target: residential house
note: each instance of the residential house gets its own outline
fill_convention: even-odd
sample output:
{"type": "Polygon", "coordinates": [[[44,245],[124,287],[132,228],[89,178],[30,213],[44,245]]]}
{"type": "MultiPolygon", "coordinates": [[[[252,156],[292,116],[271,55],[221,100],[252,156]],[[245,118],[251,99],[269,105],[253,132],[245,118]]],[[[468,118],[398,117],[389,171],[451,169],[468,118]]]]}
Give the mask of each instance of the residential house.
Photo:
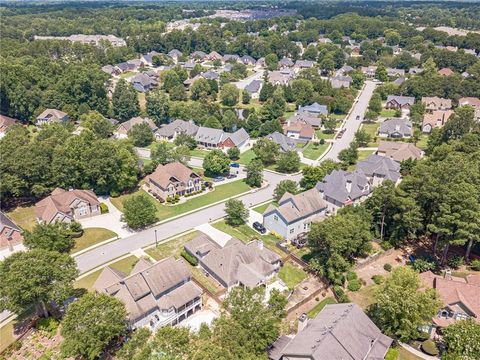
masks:
{"type": "Polygon", "coordinates": [[[298,332],[293,338],[285,336],[280,337],[269,351],[269,360],[291,360],[295,359],[324,360],[377,360],[384,359],[393,341],[392,339],[383,334],[358,305],[351,303],[326,305],[314,319],[309,319],[304,313],[300,318],[298,324],[298,332]]]}
{"type": "Polygon", "coordinates": [[[113,76],[114,75],[119,75],[122,71],[116,66],[108,65],[106,65],[102,67],[101,70],[106,73],[113,76]]]}
{"type": "Polygon", "coordinates": [[[153,66],[153,57],[161,55],[161,54],[155,51],[152,51],[148,53],[143,55],[142,56],[140,60],[145,64],[149,66],[153,66]]]}
{"type": "Polygon", "coordinates": [[[156,139],[161,140],[170,140],[172,141],[181,133],[189,135],[193,137],[195,136],[197,132],[199,127],[192,122],[194,121],[188,121],[177,119],[172,122],[168,124],[162,125],[155,133],[156,139]]]}
{"type": "Polygon", "coordinates": [[[224,54],[223,57],[223,61],[226,62],[237,62],[239,59],[240,58],[239,55],[233,54],[224,54]]]}
{"type": "Polygon", "coordinates": [[[393,81],[393,85],[394,84],[398,86],[400,86],[405,82],[406,82],[407,79],[404,77],[400,77],[396,79],[393,81]]]}
{"type": "Polygon", "coordinates": [[[407,119],[403,118],[391,118],[393,119],[388,119],[381,123],[379,129],[378,133],[380,137],[399,138],[410,138],[413,134],[413,130],[411,121],[407,119]]]}
{"type": "Polygon", "coordinates": [[[68,114],[64,112],[57,109],[45,109],[41,114],[37,116],[36,121],[36,125],[39,126],[52,123],[57,122],[63,123],[68,121],[70,119],[69,118],[68,114]]]}
{"type": "Polygon", "coordinates": [[[324,37],[320,37],[318,40],[318,44],[327,44],[332,43],[332,40],[328,38],[324,37]]]}
{"type": "Polygon", "coordinates": [[[194,69],[196,65],[196,63],[192,60],[187,61],[184,65],[183,63],[183,68],[188,71],[190,71],[194,69]]]}
{"type": "Polygon", "coordinates": [[[447,76],[452,76],[454,73],[454,71],[449,68],[443,68],[438,71],[438,73],[439,75],[449,77],[447,76]]]}
{"type": "Polygon", "coordinates": [[[190,56],[190,58],[198,61],[202,61],[206,60],[208,56],[205,52],[201,51],[194,51],[190,56]]]}
{"type": "Polygon", "coordinates": [[[159,164],[153,173],[145,177],[145,189],[155,197],[164,201],[177,195],[182,196],[202,190],[202,184],[201,177],[196,173],[186,166],[179,162],[174,162],[163,165],[159,164]]]}
{"type": "Polygon", "coordinates": [[[397,162],[387,157],[374,154],[372,154],[365,159],[357,163],[356,169],[362,171],[366,175],[369,180],[370,184],[375,187],[382,184],[385,180],[389,180],[396,184],[400,181],[401,177],[400,170],[400,164],[397,162]]]}
{"type": "Polygon", "coordinates": [[[423,157],[424,152],[413,144],[404,142],[396,141],[380,141],[376,154],[378,155],[387,157],[397,162],[401,162],[410,159],[417,160],[423,157]]]}
{"type": "Polygon", "coordinates": [[[297,60],[295,63],[294,67],[299,70],[303,69],[312,68],[314,67],[315,63],[314,61],[308,60],[297,60]]]}
{"type": "Polygon", "coordinates": [[[299,106],[297,113],[300,114],[307,112],[315,116],[319,116],[323,115],[324,116],[328,116],[328,109],[326,105],[321,105],[316,102],[315,103],[305,106],[299,106]]]}
{"type": "Polygon", "coordinates": [[[256,64],[256,60],[252,57],[248,55],[245,55],[240,58],[240,60],[241,62],[246,65],[253,66],[256,64]]]}
{"type": "Polygon", "coordinates": [[[182,52],[177,49],[174,49],[170,51],[166,54],[176,63],[178,63],[183,54],[182,52]]]}
{"type": "Polygon", "coordinates": [[[437,110],[430,113],[425,113],[422,124],[422,132],[427,134],[431,133],[434,128],[442,128],[449,119],[454,113],[452,110],[437,110]]]}
{"type": "Polygon", "coordinates": [[[280,152],[284,152],[296,150],[296,141],[290,137],[287,136],[277,131],[273,133],[266,136],[265,137],[273,141],[279,145],[280,152]]]}
{"type": "Polygon", "coordinates": [[[358,204],[364,200],[370,195],[372,188],[366,175],[361,170],[356,170],[352,172],[348,172],[343,170],[333,170],[330,174],[325,177],[322,181],[318,182],[315,187],[327,204],[327,211],[334,214],[338,209],[348,205],[354,205],[358,204]]]}
{"type": "Polygon", "coordinates": [[[127,61],[127,62],[128,65],[130,70],[138,70],[143,67],[144,67],[145,64],[144,63],[141,59],[134,59],[132,60],[127,61]]]}
{"type": "Polygon", "coordinates": [[[208,59],[211,61],[222,61],[223,59],[222,55],[221,55],[217,52],[216,51],[212,51],[212,52],[208,54],[208,59]]]}
{"type": "Polygon", "coordinates": [[[268,81],[273,85],[288,85],[290,81],[294,78],[294,73],[289,71],[272,71],[268,73],[268,81]]]}
{"type": "Polygon", "coordinates": [[[218,148],[226,150],[233,147],[237,147],[241,151],[245,150],[249,146],[250,142],[250,138],[248,134],[243,127],[232,133],[225,132],[220,129],[216,129],[205,127],[199,127],[197,132],[195,136],[195,139],[200,147],[211,148],[218,148]]]}
{"type": "Polygon", "coordinates": [[[377,66],[370,66],[366,67],[361,67],[361,72],[367,77],[371,78],[375,77],[377,68],[377,66]]]}
{"type": "Polygon", "coordinates": [[[263,85],[263,80],[252,80],[249,84],[245,86],[245,91],[247,91],[250,95],[252,99],[258,99],[259,97],[260,92],[263,85]]]}
{"type": "Polygon", "coordinates": [[[337,71],[337,75],[340,76],[345,76],[345,75],[350,73],[354,70],[353,67],[346,65],[345,65],[337,71]]]}
{"type": "Polygon", "coordinates": [[[5,136],[6,133],[9,128],[14,125],[20,122],[19,121],[10,117],[4,115],[0,115],[0,139],[5,136]]]}
{"type": "Polygon", "coordinates": [[[129,328],[136,329],[145,327],[153,331],[163,326],[178,324],[202,308],[202,290],[192,280],[192,274],[190,269],[183,259],[175,260],[172,256],[152,264],[144,259],[140,259],[128,276],[121,272],[109,266],[105,267],[93,285],[94,289],[99,293],[104,293],[115,297],[125,304],[129,328]]]}
{"type": "Polygon", "coordinates": [[[452,103],[451,99],[446,99],[438,97],[434,96],[436,97],[422,97],[421,101],[425,106],[426,113],[427,112],[432,113],[433,111],[440,110],[450,110],[452,107],[452,103]]]}
{"type": "MultiPolygon", "coordinates": [[[[9,253],[13,252],[21,247],[23,240],[22,230],[8,217],[4,213],[0,211],[0,253],[9,253]]],[[[0,254],[0,260],[2,257],[0,254]]]]}
{"type": "Polygon", "coordinates": [[[401,77],[405,76],[405,70],[401,69],[391,68],[387,68],[387,74],[388,76],[393,78],[394,77],[401,77]]]}
{"type": "Polygon", "coordinates": [[[312,140],[315,134],[315,129],[309,124],[302,121],[298,121],[294,122],[289,121],[283,125],[283,130],[286,136],[294,139],[300,142],[305,143],[312,140]]]}
{"type": "Polygon", "coordinates": [[[385,104],[386,109],[410,109],[410,108],[415,102],[415,98],[406,96],[389,95],[387,98],[386,105],[385,104]]]}
{"type": "Polygon", "coordinates": [[[357,57],[361,56],[361,49],[360,45],[346,45],[345,47],[346,51],[347,49],[346,54],[351,57],[357,57]]]}
{"type": "Polygon", "coordinates": [[[152,133],[155,133],[158,128],[152,120],[148,118],[136,117],[133,118],[120,124],[114,133],[114,137],[118,139],[123,139],[128,138],[128,133],[132,128],[133,126],[144,123],[148,125],[152,131],[152,133]]]}
{"type": "Polygon", "coordinates": [[[468,105],[473,107],[475,112],[474,113],[474,118],[478,121],[480,121],[480,100],[479,98],[469,97],[459,98],[459,106],[463,106],[468,105]]]}
{"type": "Polygon", "coordinates": [[[349,88],[353,80],[352,77],[348,76],[336,76],[329,79],[331,85],[333,89],[345,88],[349,88]]]}
{"type": "Polygon", "coordinates": [[[219,80],[220,77],[218,73],[212,70],[209,70],[201,74],[202,77],[208,80],[219,80]]]}
{"type": "Polygon", "coordinates": [[[73,189],[68,191],[57,187],[50,195],[35,204],[35,213],[38,222],[49,224],[57,222],[69,222],[80,219],[90,217],[101,214],[100,207],[100,203],[94,192],[90,190],[85,190],[73,189]]]}
{"type": "Polygon", "coordinates": [[[225,149],[229,149],[234,147],[238,148],[241,152],[245,150],[249,147],[250,143],[250,136],[243,127],[233,133],[223,132],[222,136],[221,141],[218,145],[219,148],[225,149]]]}
{"type": "Polygon", "coordinates": [[[201,126],[199,127],[195,136],[195,139],[200,147],[211,148],[218,148],[219,144],[221,143],[224,131],[220,129],[215,129],[201,126]]]}
{"type": "Polygon", "coordinates": [[[297,237],[302,236],[310,230],[310,226],[312,222],[323,220],[327,208],[327,204],[318,190],[314,188],[295,195],[286,192],[280,200],[278,207],[271,205],[263,212],[263,224],[269,230],[279,235],[288,241],[295,240],[297,237]]]}
{"type": "Polygon", "coordinates": [[[294,62],[289,58],[285,57],[279,61],[279,67],[282,68],[289,68],[294,66],[294,62]]]}
{"type": "Polygon", "coordinates": [[[293,123],[298,121],[303,122],[310,125],[315,128],[320,128],[322,124],[322,119],[309,112],[301,112],[300,114],[294,115],[287,119],[287,123],[289,121],[293,123]]]}
{"type": "Polygon", "coordinates": [[[130,81],[135,89],[140,92],[147,92],[151,90],[159,84],[156,80],[149,76],[145,73],[142,72],[137,74],[130,79],[130,81]]]}
{"type": "Polygon", "coordinates": [[[430,270],[419,275],[425,287],[432,288],[436,290],[443,305],[440,311],[432,318],[433,326],[425,326],[424,330],[434,336],[437,328],[441,328],[446,327],[459,320],[471,319],[480,324],[480,275],[469,275],[465,278],[455,277],[447,270],[443,276],[434,274],[430,270]]]}
{"type": "Polygon", "coordinates": [[[256,62],[255,66],[258,67],[262,68],[266,67],[265,59],[266,58],[262,57],[260,58],[256,61],[256,62]]]}
{"type": "Polygon", "coordinates": [[[131,71],[135,69],[135,65],[127,62],[123,62],[116,65],[116,69],[117,67],[121,73],[131,71]]]}

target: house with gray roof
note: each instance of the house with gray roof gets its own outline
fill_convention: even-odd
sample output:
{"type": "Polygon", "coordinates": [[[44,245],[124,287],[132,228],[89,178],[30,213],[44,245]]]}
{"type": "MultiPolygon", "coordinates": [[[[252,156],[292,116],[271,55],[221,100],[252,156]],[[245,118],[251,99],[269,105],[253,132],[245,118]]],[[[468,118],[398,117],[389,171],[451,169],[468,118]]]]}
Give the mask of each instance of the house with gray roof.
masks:
{"type": "Polygon", "coordinates": [[[172,122],[168,124],[163,125],[155,132],[155,136],[157,140],[165,140],[172,141],[181,133],[189,135],[193,137],[195,136],[197,132],[199,127],[191,121],[187,121],[179,119],[177,119],[172,122]]]}
{"type": "Polygon", "coordinates": [[[153,133],[155,133],[157,129],[158,129],[156,125],[150,118],[135,117],[131,119],[120,124],[114,133],[114,137],[119,139],[123,139],[128,138],[128,133],[132,128],[134,126],[140,124],[147,124],[153,133]]]}
{"type": "Polygon", "coordinates": [[[352,77],[348,76],[339,76],[339,75],[329,79],[332,88],[336,89],[343,88],[349,88],[353,80],[352,77]]]}
{"type": "Polygon", "coordinates": [[[222,136],[221,141],[218,146],[223,149],[228,149],[233,147],[237,147],[241,152],[245,150],[249,147],[250,141],[250,136],[243,127],[232,133],[224,132],[222,136]]]}
{"type": "Polygon", "coordinates": [[[183,53],[177,49],[173,49],[166,54],[176,62],[178,62],[181,57],[182,57],[183,53]]]}
{"type": "Polygon", "coordinates": [[[343,170],[334,170],[322,180],[317,183],[315,188],[319,191],[323,198],[327,203],[327,210],[332,213],[335,213],[338,209],[348,205],[353,205],[358,204],[366,199],[370,195],[372,188],[366,175],[361,170],[356,170],[352,172],[348,172],[343,170]]]}
{"type": "Polygon", "coordinates": [[[199,127],[197,132],[195,136],[195,139],[200,147],[209,148],[219,148],[225,150],[233,147],[237,147],[241,152],[247,149],[250,143],[250,136],[243,127],[232,133],[225,132],[220,129],[216,129],[205,127],[199,127]]]}
{"type": "Polygon", "coordinates": [[[290,67],[294,66],[294,62],[289,58],[283,57],[279,62],[279,66],[282,68],[286,67],[290,67]]]}
{"type": "Polygon", "coordinates": [[[200,60],[202,61],[206,59],[207,58],[207,54],[205,52],[201,51],[194,51],[190,56],[191,59],[200,60]]]}
{"type": "Polygon", "coordinates": [[[206,127],[199,127],[195,136],[195,139],[200,147],[211,148],[217,148],[221,142],[224,133],[222,129],[217,129],[206,127]]]}
{"type": "Polygon", "coordinates": [[[152,51],[146,54],[142,55],[141,60],[146,64],[150,66],[154,65],[153,64],[153,57],[161,55],[161,54],[155,51],[152,51]]]}
{"type": "Polygon", "coordinates": [[[223,61],[226,62],[237,62],[239,59],[240,58],[239,55],[233,54],[224,54],[223,57],[223,61]]]}
{"type": "Polygon", "coordinates": [[[135,68],[135,65],[127,62],[123,62],[116,65],[120,72],[125,72],[136,69],[135,68]]]}
{"type": "Polygon", "coordinates": [[[281,153],[282,152],[284,152],[296,150],[296,141],[290,137],[287,136],[277,131],[273,133],[266,136],[266,138],[267,138],[273,141],[279,145],[281,153]]]}
{"type": "Polygon", "coordinates": [[[283,336],[275,343],[269,353],[269,360],[291,360],[295,359],[324,360],[377,360],[384,359],[393,341],[392,339],[382,333],[379,329],[357,304],[350,303],[326,305],[314,319],[309,319],[304,313],[299,320],[297,334],[292,338],[283,336]]]}
{"type": "Polygon", "coordinates": [[[0,261],[6,255],[15,251],[24,249],[22,245],[23,239],[22,231],[10,218],[0,211],[0,261]]]}
{"type": "Polygon", "coordinates": [[[188,71],[189,71],[193,70],[196,64],[193,60],[191,60],[187,61],[187,62],[183,64],[183,68],[188,71]]]}
{"type": "Polygon", "coordinates": [[[140,259],[128,276],[120,271],[109,266],[105,267],[93,285],[93,289],[99,293],[103,293],[115,297],[125,304],[129,328],[134,329],[145,327],[153,331],[163,326],[178,324],[202,308],[202,289],[193,282],[191,271],[183,259],[174,260],[173,256],[152,264],[147,259],[140,259]]]}
{"type": "Polygon", "coordinates": [[[327,209],[327,204],[317,189],[313,188],[312,189],[293,195],[287,192],[280,199],[278,207],[271,205],[263,212],[263,225],[269,230],[279,235],[288,241],[292,241],[298,237],[303,235],[309,231],[312,222],[323,220],[327,209]]]}
{"type": "Polygon", "coordinates": [[[302,69],[313,68],[315,64],[315,62],[310,60],[297,60],[295,63],[294,67],[299,70],[302,69]]]}
{"type": "Polygon", "coordinates": [[[415,98],[406,96],[389,95],[387,98],[386,105],[385,104],[386,109],[410,109],[410,108],[415,102],[415,98]]]}
{"type": "Polygon", "coordinates": [[[256,60],[252,57],[248,55],[245,55],[240,58],[240,60],[241,62],[246,65],[254,65],[256,64],[256,60]]]}
{"type": "Polygon", "coordinates": [[[357,163],[356,169],[362,171],[366,175],[369,180],[370,184],[375,187],[382,184],[386,180],[390,180],[396,184],[400,181],[401,177],[400,170],[400,164],[388,157],[372,154],[365,159],[357,163]]]}
{"type": "Polygon", "coordinates": [[[247,91],[253,99],[257,99],[259,96],[261,89],[263,85],[263,80],[253,80],[245,87],[245,91],[247,91]]]}
{"type": "Polygon", "coordinates": [[[265,247],[261,240],[254,240],[248,243],[245,243],[235,238],[231,239],[222,247],[204,233],[188,242],[184,246],[185,252],[197,258],[200,268],[221,285],[229,290],[234,287],[240,285],[252,288],[264,284],[277,273],[281,265],[281,258],[273,251],[265,247]]]}
{"type": "Polygon", "coordinates": [[[129,81],[130,81],[135,89],[140,92],[147,92],[151,90],[158,85],[158,82],[153,78],[149,76],[145,73],[141,72],[132,77],[129,81]]]}
{"type": "Polygon", "coordinates": [[[129,64],[130,70],[135,70],[140,68],[144,66],[145,65],[143,61],[140,59],[135,59],[127,61],[128,66],[129,64]]]}
{"type": "Polygon", "coordinates": [[[396,77],[405,76],[405,71],[404,69],[388,68],[386,69],[388,77],[396,77]]]}
{"type": "Polygon", "coordinates": [[[293,115],[287,119],[287,122],[302,122],[311,126],[315,128],[320,128],[322,125],[322,119],[315,115],[309,112],[301,112],[301,113],[294,115],[293,115]]]}
{"type": "Polygon", "coordinates": [[[325,115],[323,116],[328,116],[328,109],[326,105],[321,105],[316,102],[312,104],[305,106],[299,106],[298,113],[299,114],[306,112],[316,116],[325,115]]]}
{"type": "Polygon", "coordinates": [[[378,133],[380,137],[395,138],[410,138],[413,134],[412,122],[405,118],[391,118],[393,119],[388,119],[381,123],[379,128],[378,133]]]}
{"type": "Polygon", "coordinates": [[[36,125],[39,126],[56,122],[63,123],[67,122],[69,119],[69,115],[66,113],[60,110],[56,109],[45,109],[41,114],[37,116],[36,121],[36,125]]]}
{"type": "Polygon", "coordinates": [[[208,80],[218,80],[219,78],[219,74],[217,72],[210,70],[208,70],[208,71],[201,74],[201,76],[208,80]]]}

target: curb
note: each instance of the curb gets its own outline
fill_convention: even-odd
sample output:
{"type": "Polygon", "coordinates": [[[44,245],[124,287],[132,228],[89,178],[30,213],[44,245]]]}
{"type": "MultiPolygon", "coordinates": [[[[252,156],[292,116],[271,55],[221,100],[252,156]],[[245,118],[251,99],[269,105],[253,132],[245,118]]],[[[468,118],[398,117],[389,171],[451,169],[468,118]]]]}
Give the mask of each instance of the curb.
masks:
{"type": "Polygon", "coordinates": [[[134,255],[132,255],[130,251],[126,254],[121,256],[104,263],[98,266],[83,273],[76,278],[75,281],[81,280],[83,278],[101,269],[102,269],[111,264],[119,261],[134,255]]]}
{"type": "Polygon", "coordinates": [[[84,249],[78,251],[69,255],[72,257],[75,257],[80,255],[84,253],[94,249],[97,247],[104,245],[108,243],[122,238],[120,237],[117,234],[117,236],[103,241],[99,243],[95,244],[84,249]]]}

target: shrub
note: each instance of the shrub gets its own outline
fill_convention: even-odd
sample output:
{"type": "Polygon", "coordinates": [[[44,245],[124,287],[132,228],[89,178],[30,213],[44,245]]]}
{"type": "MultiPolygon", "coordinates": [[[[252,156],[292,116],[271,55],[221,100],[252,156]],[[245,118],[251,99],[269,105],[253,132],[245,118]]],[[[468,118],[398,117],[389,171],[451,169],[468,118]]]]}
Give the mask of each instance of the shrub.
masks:
{"type": "Polygon", "coordinates": [[[417,339],[420,341],[425,341],[430,339],[430,334],[426,332],[422,331],[423,332],[420,332],[417,339]]]}
{"type": "Polygon", "coordinates": [[[421,345],[421,349],[427,354],[433,356],[435,356],[439,354],[439,351],[434,341],[430,340],[425,340],[421,345]]]}
{"type": "Polygon", "coordinates": [[[349,280],[348,287],[349,290],[354,292],[359,290],[360,289],[362,285],[361,284],[358,280],[359,279],[354,279],[350,281],[349,280]]]}
{"type": "Polygon", "coordinates": [[[59,325],[57,319],[56,321],[53,317],[49,317],[47,318],[43,318],[38,320],[36,324],[36,327],[38,330],[47,332],[50,336],[54,336],[56,333],[59,325]]]}
{"type": "Polygon", "coordinates": [[[475,259],[470,262],[470,267],[471,269],[476,271],[480,271],[480,259],[475,259]]]}
{"type": "Polygon", "coordinates": [[[427,271],[429,271],[435,269],[436,265],[435,261],[433,260],[423,258],[419,258],[414,261],[412,265],[413,269],[421,273],[427,271]]]}
{"type": "Polygon", "coordinates": [[[100,206],[99,204],[101,214],[104,214],[109,212],[108,206],[104,203],[100,203],[100,206]]]}
{"type": "Polygon", "coordinates": [[[464,265],[464,259],[462,256],[454,255],[455,256],[450,257],[447,262],[449,266],[455,269],[456,269],[464,265]]]}
{"type": "Polygon", "coordinates": [[[358,278],[356,273],[352,271],[349,271],[346,276],[347,280],[350,281],[358,278]]]}
{"type": "Polygon", "coordinates": [[[334,286],[333,289],[334,292],[337,298],[340,303],[346,303],[350,302],[350,300],[342,288],[343,287],[338,286],[334,286]]]}
{"type": "Polygon", "coordinates": [[[384,264],[383,268],[388,272],[391,272],[392,268],[392,265],[388,263],[384,264]]]}
{"type": "Polygon", "coordinates": [[[379,285],[383,283],[384,281],[384,277],[381,275],[374,275],[373,277],[372,275],[372,280],[373,280],[375,284],[379,285]]]}
{"type": "Polygon", "coordinates": [[[320,139],[319,144],[321,145],[325,144],[325,139],[320,139]]]}
{"type": "Polygon", "coordinates": [[[189,254],[184,250],[181,252],[181,256],[188,262],[193,266],[197,266],[198,264],[198,259],[193,256],[189,254]]]}
{"type": "Polygon", "coordinates": [[[381,248],[386,251],[392,248],[393,248],[393,246],[390,242],[386,241],[384,241],[380,243],[381,248]]]}

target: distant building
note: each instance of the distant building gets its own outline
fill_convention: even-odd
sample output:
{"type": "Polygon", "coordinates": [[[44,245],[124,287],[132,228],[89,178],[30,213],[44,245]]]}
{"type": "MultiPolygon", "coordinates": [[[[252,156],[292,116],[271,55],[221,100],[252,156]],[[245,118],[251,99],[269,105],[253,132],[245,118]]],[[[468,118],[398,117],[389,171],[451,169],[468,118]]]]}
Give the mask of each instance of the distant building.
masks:
{"type": "Polygon", "coordinates": [[[214,148],[227,149],[233,147],[237,147],[241,151],[247,148],[250,142],[250,137],[243,127],[233,133],[224,132],[224,131],[220,129],[216,129],[205,127],[199,127],[199,128],[195,136],[195,139],[200,147],[210,148],[214,148]]]}
{"type": "Polygon", "coordinates": [[[321,105],[316,102],[313,103],[313,104],[305,106],[299,106],[299,108],[297,112],[299,114],[305,113],[305,112],[315,116],[319,116],[323,115],[324,116],[328,116],[328,109],[326,105],[321,105]]]}
{"type": "Polygon", "coordinates": [[[197,132],[199,127],[191,121],[186,121],[177,119],[172,122],[168,124],[162,125],[155,133],[155,137],[159,140],[173,140],[180,134],[185,134],[189,135],[193,137],[195,136],[197,132]]]}
{"type": "Polygon", "coordinates": [[[452,107],[452,103],[451,99],[446,99],[438,97],[434,96],[436,97],[422,97],[421,101],[425,106],[425,110],[430,113],[437,110],[450,110],[452,107]]]}
{"type": "Polygon", "coordinates": [[[404,118],[394,118],[392,119],[388,119],[381,123],[379,129],[378,133],[380,137],[397,138],[410,138],[413,134],[412,122],[404,118]]]}
{"type": "Polygon", "coordinates": [[[19,123],[19,120],[14,119],[10,117],[4,115],[0,115],[0,139],[5,136],[6,133],[10,127],[14,125],[19,123]]]}
{"type": "Polygon", "coordinates": [[[413,97],[404,96],[388,95],[385,107],[388,109],[410,109],[410,108],[415,102],[415,98],[413,97]]]}
{"type": "Polygon", "coordinates": [[[438,71],[438,73],[439,75],[449,77],[447,76],[452,76],[454,73],[454,71],[449,68],[443,68],[438,71]]]}
{"type": "Polygon", "coordinates": [[[58,36],[41,36],[35,35],[33,40],[65,40],[73,42],[79,42],[83,44],[87,44],[96,46],[100,46],[102,42],[108,42],[115,47],[119,47],[126,46],[125,40],[117,37],[113,35],[91,35],[75,34],[67,37],[58,36]]]}
{"type": "Polygon", "coordinates": [[[140,92],[147,92],[151,90],[158,85],[158,82],[153,78],[142,72],[137,74],[130,79],[130,81],[135,89],[140,92]]]}
{"type": "Polygon", "coordinates": [[[166,54],[176,63],[179,61],[183,54],[182,52],[177,49],[174,49],[170,51],[166,54]]]}
{"type": "Polygon", "coordinates": [[[352,77],[348,76],[336,76],[329,79],[331,85],[333,89],[345,88],[349,88],[353,80],[352,77]]]}
{"type": "Polygon", "coordinates": [[[152,131],[152,133],[156,132],[157,128],[158,129],[154,122],[151,119],[147,118],[137,117],[135,117],[131,119],[120,124],[114,133],[114,137],[119,139],[123,139],[128,138],[128,133],[133,127],[133,126],[141,124],[147,124],[152,131]]]}
{"type": "Polygon", "coordinates": [[[70,119],[69,118],[68,114],[64,112],[57,109],[47,109],[41,113],[36,119],[36,125],[39,126],[52,123],[57,122],[63,123],[68,121],[70,119]]]}
{"type": "Polygon", "coordinates": [[[398,162],[401,162],[405,160],[412,159],[417,160],[423,157],[424,153],[421,149],[417,148],[414,144],[410,143],[403,142],[397,141],[380,141],[377,152],[376,151],[377,155],[384,156],[398,162]]]}

